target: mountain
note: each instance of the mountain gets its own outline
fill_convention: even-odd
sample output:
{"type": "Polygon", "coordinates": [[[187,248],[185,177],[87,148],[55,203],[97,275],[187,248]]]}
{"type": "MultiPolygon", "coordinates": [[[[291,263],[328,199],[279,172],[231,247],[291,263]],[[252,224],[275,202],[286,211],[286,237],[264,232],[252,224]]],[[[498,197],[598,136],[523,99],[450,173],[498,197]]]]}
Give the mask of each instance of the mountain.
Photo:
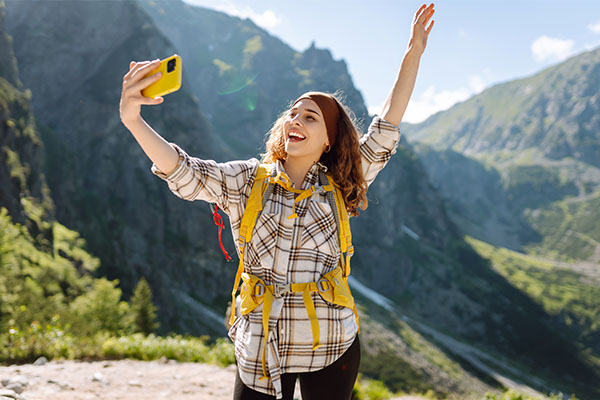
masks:
{"type": "Polygon", "coordinates": [[[460,226],[467,233],[493,244],[568,262],[600,262],[600,235],[587,221],[593,220],[595,210],[593,198],[600,190],[600,119],[599,115],[600,69],[600,48],[578,55],[529,77],[497,85],[446,111],[435,114],[423,123],[404,127],[408,137],[415,142],[415,149],[426,166],[433,183],[442,193],[460,226]],[[583,210],[587,217],[581,218],[571,214],[569,210],[583,210]],[[557,208],[565,201],[573,205],[557,214],[557,208]]]}
{"type": "MultiPolygon", "coordinates": [[[[103,259],[98,273],[111,279],[119,278],[125,294],[131,294],[135,283],[143,276],[149,281],[162,308],[162,325],[171,329],[194,330],[203,325],[210,332],[223,332],[222,327],[210,329],[216,324],[190,317],[206,307],[202,303],[212,301],[212,292],[200,298],[189,293],[204,293],[204,282],[219,278],[213,266],[221,264],[215,244],[193,239],[203,237],[205,231],[212,231],[209,209],[190,206],[163,190],[149,170],[149,161],[133,137],[120,122],[118,110],[122,76],[128,71],[129,61],[175,53],[175,48],[153,25],[143,10],[134,2],[112,2],[109,8],[104,2],[81,1],[63,2],[7,2],[7,28],[13,38],[15,54],[20,66],[20,77],[33,92],[32,107],[45,148],[45,173],[56,207],[56,218],[81,233],[92,251],[103,259]],[[164,251],[165,244],[183,248],[164,251]],[[179,265],[168,270],[167,265],[179,265]],[[48,58],[49,48],[54,55],[48,58]],[[201,221],[193,225],[187,221],[201,221]],[[159,282],[172,282],[165,286],[159,282]]],[[[182,89],[170,97],[160,109],[145,109],[143,113],[152,126],[167,137],[201,156],[220,151],[219,143],[210,132],[205,119],[185,80],[182,89]]]]}
{"type": "MultiPolygon", "coordinates": [[[[359,119],[366,121],[369,117],[362,95],[355,87],[343,60],[334,60],[329,50],[316,48],[313,44],[303,52],[297,52],[278,38],[274,37],[255,25],[250,19],[233,18],[223,13],[199,7],[195,7],[181,1],[160,1],[146,0],[139,3],[153,20],[155,25],[174,45],[181,56],[191,90],[196,94],[199,104],[218,136],[223,138],[235,151],[236,157],[247,158],[256,156],[262,150],[265,134],[288,103],[306,91],[316,88],[325,91],[333,92],[339,89],[343,92],[346,104],[351,108],[359,119]]],[[[212,157],[223,157],[217,153],[212,157]]]]}
{"type": "MultiPolygon", "coordinates": [[[[53,349],[65,356],[73,352],[71,333],[64,335],[63,327],[68,325],[75,330],[103,323],[103,318],[92,310],[81,305],[89,298],[99,299],[97,288],[101,288],[102,294],[116,300],[114,305],[123,309],[126,303],[119,304],[121,290],[115,287],[119,281],[108,282],[105,278],[95,278],[92,274],[99,266],[100,260],[90,253],[80,233],[69,228],[56,219],[57,207],[47,181],[46,146],[36,125],[36,119],[31,105],[32,91],[20,80],[19,65],[13,51],[13,39],[6,32],[6,10],[4,1],[0,1],[0,97],[0,360],[29,361],[30,349],[35,348],[38,353],[49,350],[45,347],[51,340],[53,349]]],[[[110,301],[105,301],[103,305],[109,306],[110,301]]]]}
{"type": "Polygon", "coordinates": [[[541,156],[551,160],[570,158],[600,168],[600,108],[598,89],[600,85],[600,49],[595,49],[571,58],[556,66],[548,68],[530,77],[516,80],[494,86],[446,111],[435,114],[416,128],[409,138],[425,143],[458,151],[466,155],[479,155],[486,154],[501,159],[503,154],[509,159],[509,154],[517,152],[523,154],[530,149],[532,157],[541,156]]]}
{"type": "MultiPolygon", "coordinates": [[[[74,1],[65,2],[7,1],[7,20],[23,84],[32,90],[31,105],[44,147],[44,171],[59,220],[78,231],[101,262],[95,274],[118,280],[127,297],[140,276],[144,276],[152,287],[160,312],[162,332],[174,331],[201,334],[224,335],[223,316],[236,265],[223,262],[208,205],[201,202],[188,203],[176,197],[150,171],[150,161],[119,120],[118,105],[122,78],[131,60],[146,60],[178,53],[185,63],[183,89],[166,97],[161,107],[145,107],[141,114],[166,139],[177,143],[195,157],[222,159],[256,156],[265,132],[286,103],[307,89],[344,90],[348,102],[365,127],[369,120],[359,91],[355,89],[343,61],[333,60],[329,51],[312,47],[298,53],[249,21],[178,2],[112,2],[74,1]]],[[[463,233],[448,211],[444,200],[430,180],[427,169],[405,136],[391,161],[369,190],[370,206],[361,217],[351,220],[357,253],[353,258],[353,277],[393,301],[411,321],[427,321],[427,329],[442,332],[506,358],[533,377],[526,382],[543,390],[557,386],[593,397],[597,392],[598,368],[585,357],[596,349],[580,348],[563,319],[555,318],[521,289],[514,286],[463,238],[463,233]]],[[[468,385],[482,390],[499,384],[452,350],[453,345],[436,344],[426,333],[411,334],[406,324],[359,299],[363,311],[374,328],[366,334],[365,358],[372,374],[376,374],[378,354],[389,352],[385,340],[415,344],[413,358],[396,351],[396,366],[415,372],[397,379],[416,380],[444,392],[468,393],[468,385]],[[458,364],[462,373],[446,375],[458,364]]],[[[228,236],[226,246],[231,253],[233,246],[228,236]]],[[[6,200],[16,202],[15,191],[6,200]]]]}
{"type": "Polygon", "coordinates": [[[47,221],[54,217],[54,204],[48,192],[48,186],[44,170],[44,147],[36,128],[30,105],[32,94],[31,90],[24,88],[19,76],[16,58],[13,52],[12,38],[5,33],[5,10],[2,8],[0,19],[0,78],[0,150],[0,204],[7,209],[13,220],[25,226],[41,247],[48,244],[46,240],[52,236],[52,230],[47,221]]]}

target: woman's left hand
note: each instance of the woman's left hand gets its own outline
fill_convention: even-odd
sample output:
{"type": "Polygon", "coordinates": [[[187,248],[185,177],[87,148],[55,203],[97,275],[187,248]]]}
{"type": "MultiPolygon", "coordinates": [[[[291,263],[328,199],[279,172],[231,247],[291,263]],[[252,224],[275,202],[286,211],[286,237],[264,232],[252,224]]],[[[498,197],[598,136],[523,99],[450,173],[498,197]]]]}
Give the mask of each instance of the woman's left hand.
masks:
{"type": "Polygon", "coordinates": [[[428,7],[424,3],[415,14],[412,24],[412,30],[410,39],[408,49],[413,51],[420,55],[422,55],[425,50],[428,36],[435,22],[431,18],[435,12],[433,2],[428,7]],[[427,25],[430,20],[432,21],[427,28],[427,25]]]}

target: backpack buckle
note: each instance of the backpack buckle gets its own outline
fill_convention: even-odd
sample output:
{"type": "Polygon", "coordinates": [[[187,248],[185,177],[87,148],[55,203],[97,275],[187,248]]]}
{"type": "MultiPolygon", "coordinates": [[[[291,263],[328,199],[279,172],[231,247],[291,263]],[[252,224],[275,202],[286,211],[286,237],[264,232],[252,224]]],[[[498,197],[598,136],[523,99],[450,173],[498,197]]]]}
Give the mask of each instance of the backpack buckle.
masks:
{"type": "Polygon", "coordinates": [[[290,293],[291,293],[291,288],[290,284],[284,284],[274,283],[273,288],[273,292],[275,296],[276,297],[280,297],[285,294],[290,293]]]}
{"type": "Polygon", "coordinates": [[[325,278],[321,278],[318,282],[317,280],[317,287],[319,291],[324,292],[325,292],[331,289],[331,285],[330,284],[325,278]],[[324,285],[325,283],[326,287],[325,289],[324,285]]]}
{"type": "Polygon", "coordinates": [[[265,286],[261,283],[259,282],[255,284],[254,289],[254,294],[256,297],[260,297],[264,295],[265,291],[265,286]]]}

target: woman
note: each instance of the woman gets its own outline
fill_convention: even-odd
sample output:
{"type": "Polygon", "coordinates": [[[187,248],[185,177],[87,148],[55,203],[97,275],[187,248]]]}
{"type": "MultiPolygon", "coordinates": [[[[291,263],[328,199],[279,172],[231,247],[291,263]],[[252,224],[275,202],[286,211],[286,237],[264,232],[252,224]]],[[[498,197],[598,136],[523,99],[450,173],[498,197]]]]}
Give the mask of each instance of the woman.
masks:
{"type": "MultiPolygon", "coordinates": [[[[311,91],[301,96],[277,120],[270,131],[263,162],[271,165],[269,179],[275,183],[264,195],[262,210],[256,218],[253,235],[240,252],[240,268],[266,285],[289,288],[272,296],[266,312],[267,303],[243,315],[236,315],[228,334],[234,343],[238,370],[233,399],[292,399],[296,381],[299,377],[303,399],[349,399],[357,376],[360,359],[357,318],[353,309],[325,301],[318,293],[296,293],[289,290],[292,284],[317,282],[339,265],[342,251],[338,231],[339,224],[325,192],[313,192],[314,187],[328,186],[327,175],[337,184],[342,201],[350,215],[358,215],[358,208],[366,209],[366,189],[395,152],[400,136],[398,129],[414,86],[420,60],[433,24],[433,4],[421,6],[414,16],[410,40],[395,83],[384,105],[381,115],[374,118],[366,135],[359,138],[347,108],[334,95],[311,91]]],[[[229,215],[234,239],[239,243],[241,221],[259,171],[259,161],[255,159],[222,163],[192,157],[176,144],[165,141],[140,117],[140,106],[160,104],[163,98],[153,99],[142,96],[140,91],[156,80],[155,76],[142,79],[145,74],[156,67],[157,62],[132,63],[124,79],[120,109],[121,119],[153,162],[151,171],[166,181],[173,194],[187,200],[203,200],[217,204],[229,215]]]]}

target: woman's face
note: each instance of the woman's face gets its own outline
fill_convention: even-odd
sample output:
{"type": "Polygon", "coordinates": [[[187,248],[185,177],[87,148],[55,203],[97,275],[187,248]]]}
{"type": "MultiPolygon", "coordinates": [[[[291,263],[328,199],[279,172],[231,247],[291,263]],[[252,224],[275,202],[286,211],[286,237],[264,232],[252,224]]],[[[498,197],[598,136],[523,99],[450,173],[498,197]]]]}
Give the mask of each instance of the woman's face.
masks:
{"type": "Polygon", "coordinates": [[[312,100],[308,99],[302,99],[291,108],[284,122],[285,148],[288,158],[309,159],[314,162],[318,161],[328,142],[327,132],[325,122],[321,111],[317,104],[312,100]]]}

